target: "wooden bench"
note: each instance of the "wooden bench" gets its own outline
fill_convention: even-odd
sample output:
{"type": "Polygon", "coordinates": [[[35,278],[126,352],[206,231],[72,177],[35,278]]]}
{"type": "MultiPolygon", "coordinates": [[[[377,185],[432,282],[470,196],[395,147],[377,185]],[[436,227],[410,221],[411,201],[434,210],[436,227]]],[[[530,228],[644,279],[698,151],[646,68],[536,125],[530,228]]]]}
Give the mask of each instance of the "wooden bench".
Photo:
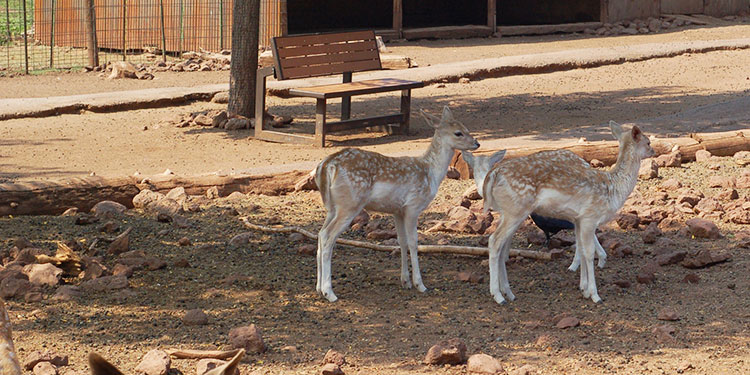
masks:
{"type": "Polygon", "coordinates": [[[256,115],[255,128],[255,137],[266,141],[309,144],[324,147],[327,133],[360,128],[398,124],[397,128],[389,127],[389,132],[408,135],[411,95],[411,89],[423,87],[423,82],[397,79],[378,79],[352,82],[352,73],[364,71],[381,69],[381,62],[374,31],[356,31],[358,32],[332,33],[279,37],[273,38],[272,43],[275,66],[258,69],[255,111],[256,115]],[[272,74],[279,80],[285,80],[343,74],[343,83],[291,89],[288,94],[293,97],[308,97],[317,99],[315,131],[314,137],[267,130],[263,122],[265,106],[266,78],[272,74]],[[385,92],[401,91],[401,107],[399,113],[350,120],[351,108],[351,96],[385,92]],[[342,98],[341,120],[336,122],[328,122],[326,118],[326,109],[327,101],[334,98],[342,98]]]}

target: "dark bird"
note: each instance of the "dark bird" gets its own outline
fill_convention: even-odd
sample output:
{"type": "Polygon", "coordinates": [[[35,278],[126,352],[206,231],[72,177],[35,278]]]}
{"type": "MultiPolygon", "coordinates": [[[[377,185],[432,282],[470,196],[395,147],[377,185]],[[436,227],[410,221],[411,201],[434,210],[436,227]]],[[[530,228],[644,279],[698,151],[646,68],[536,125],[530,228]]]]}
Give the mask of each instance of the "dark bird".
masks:
{"type": "Polygon", "coordinates": [[[562,230],[567,229],[574,229],[575,227],[573,223],[569,221],[563,219],[559,219],[542,216],[531,212],[531,217],[536,226],[540,228],[544,233],[546,237],[545,247],[549,247],[550,238],[557,233],[562,230]]]}

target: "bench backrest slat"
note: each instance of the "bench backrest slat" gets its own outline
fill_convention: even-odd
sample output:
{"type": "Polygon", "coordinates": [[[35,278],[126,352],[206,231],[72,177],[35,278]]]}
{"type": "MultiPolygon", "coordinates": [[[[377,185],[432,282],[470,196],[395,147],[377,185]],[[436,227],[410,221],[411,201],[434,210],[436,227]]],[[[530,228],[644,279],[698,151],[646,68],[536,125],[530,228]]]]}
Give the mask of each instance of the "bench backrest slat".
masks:
{"type": "Polygon", "coordinates": [[[362,31],[360,32],[334,33],[280,37],[273,38],[272,46],[276,63],[276,75],[279,80],[311,77],[353,72],[382,69],[374,31],[362,31]]]}

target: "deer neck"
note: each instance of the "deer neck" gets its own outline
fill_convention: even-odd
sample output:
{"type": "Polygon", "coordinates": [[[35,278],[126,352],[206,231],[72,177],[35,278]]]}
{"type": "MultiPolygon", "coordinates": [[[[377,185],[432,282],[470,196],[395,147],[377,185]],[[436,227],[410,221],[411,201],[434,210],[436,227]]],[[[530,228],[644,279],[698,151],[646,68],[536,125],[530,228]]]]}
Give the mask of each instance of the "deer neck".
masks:
{"type": "Polygon", "coordinates": [[[431,186],[435,187],[439,185],[445,177],[449,166],[454,154],[454,149],[450,146],[445,144],[436,134],[433,138],[430,146],[424,154],[420,158],[421,161],[426,164],[426,172],[431,186]]]}
{"type": "Polygon", "coordinates": [[[617,161],[613,168],[609,171],[611,184],[610,191],[610,197],[620,203],[624,202],[633,190],[637,182],[638,174],[640,167],[641,158],[637,155],[637,151],[632,143],[626,142],[620,147],[617,161]]]}

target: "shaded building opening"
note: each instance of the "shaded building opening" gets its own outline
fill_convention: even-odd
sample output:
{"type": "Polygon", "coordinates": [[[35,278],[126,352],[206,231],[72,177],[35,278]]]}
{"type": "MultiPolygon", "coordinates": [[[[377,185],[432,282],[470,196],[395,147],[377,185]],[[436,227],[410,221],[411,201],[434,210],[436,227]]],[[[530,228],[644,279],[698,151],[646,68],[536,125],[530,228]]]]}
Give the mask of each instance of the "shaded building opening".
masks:
{"type": "Polygon", "coordinates": [[[461,1],[449,0],[403,0],[403,28],[420,28],[446,26],[479,25],[487,25],[487,0],[465,0],[461,1]]]}
{"type": "Polygon", "coordinates": [[[393,25],[393,0],[367,0],[363,1],[349,0],[319,0],[315,1],[303,0],[287,0],[288,34],[300,34],[335,31],[392,29],[393,25]]]}
{"type": "Polygon", "coordinates": [[[532,25],[558,24],[600,21],[600,0],[525,0],[521,1],[515,0],[496,0],[497,12],[497,24],[501,26],[532,25]]]}

